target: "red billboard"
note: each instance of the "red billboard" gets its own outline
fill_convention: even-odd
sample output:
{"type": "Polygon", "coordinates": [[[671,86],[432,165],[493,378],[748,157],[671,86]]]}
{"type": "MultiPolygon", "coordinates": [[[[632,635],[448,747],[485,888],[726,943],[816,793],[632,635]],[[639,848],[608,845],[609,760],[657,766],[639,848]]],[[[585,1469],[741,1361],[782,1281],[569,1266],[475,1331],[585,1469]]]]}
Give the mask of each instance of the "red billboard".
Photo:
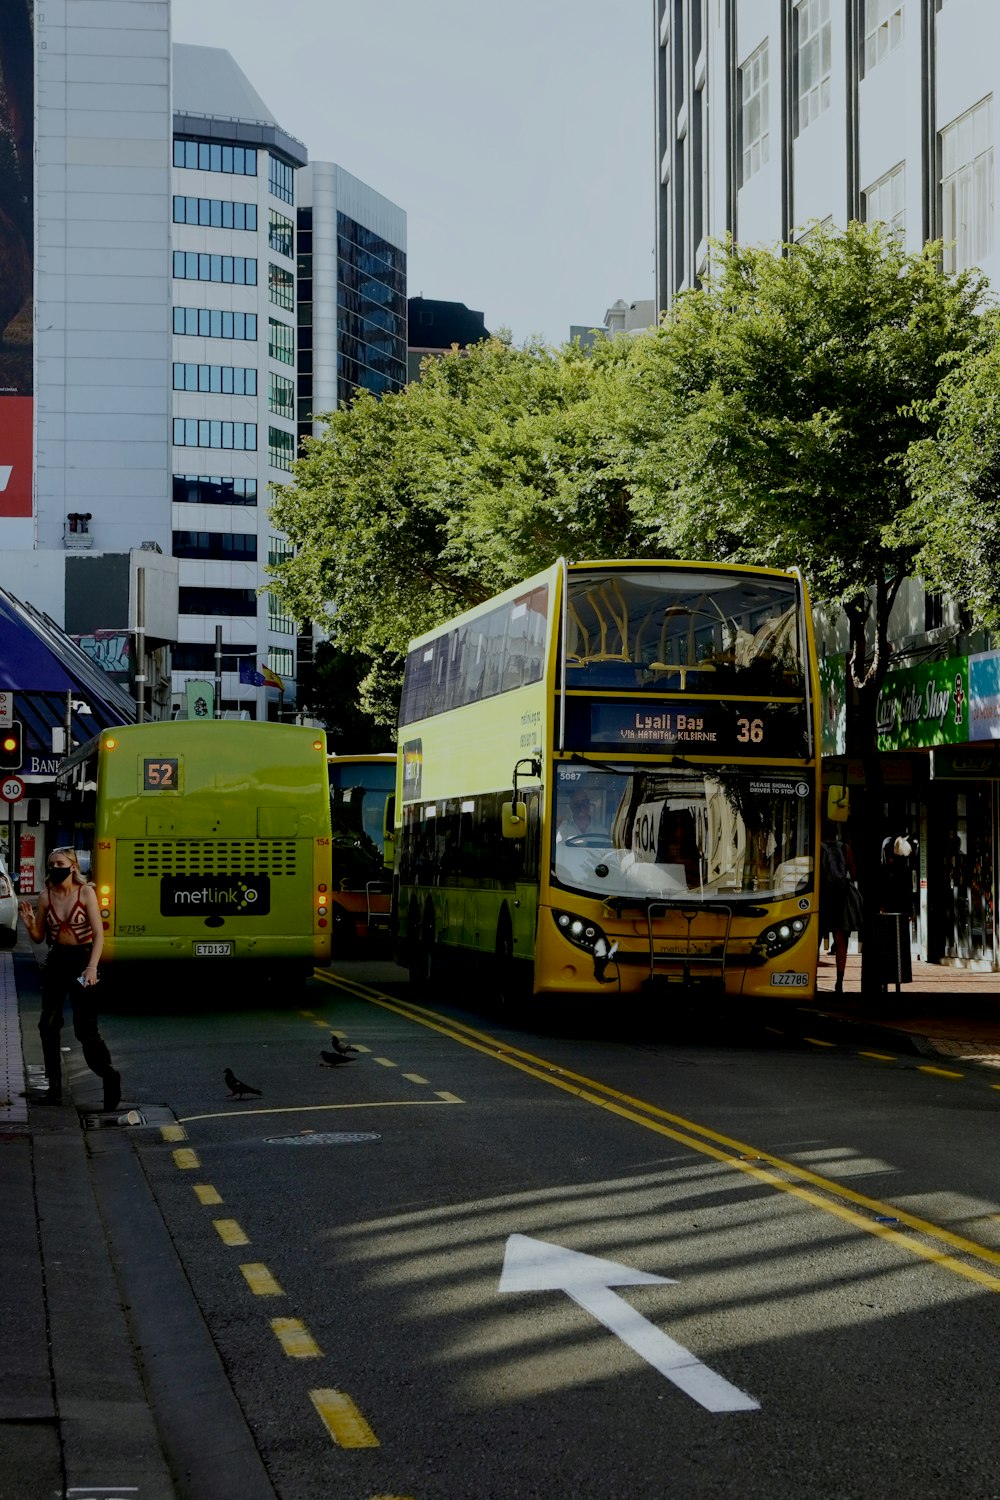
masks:
{"type": "Polygon", "coordinates": [[[31,0],[3,0],[3,20],[0,26],[0,516],[31,516],[33,354],[32,339],[33,305],[33,152],[34,68],[31,0]]]}

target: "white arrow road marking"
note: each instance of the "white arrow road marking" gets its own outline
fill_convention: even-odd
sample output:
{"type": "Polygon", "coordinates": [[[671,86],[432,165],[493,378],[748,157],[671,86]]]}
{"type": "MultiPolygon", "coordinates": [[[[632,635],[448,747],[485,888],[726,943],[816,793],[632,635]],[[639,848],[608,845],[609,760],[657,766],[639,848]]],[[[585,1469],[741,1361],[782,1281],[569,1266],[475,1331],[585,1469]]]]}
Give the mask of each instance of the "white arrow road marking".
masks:
{"type": "Polygon", "coordinates": [[[759,1410],[761,1405],[701,1362],[688,1350],[657,1328],[614,1292],[612,1286],[648,1284],[677,1284],[674,1279],[654,1275],[520,1234],[509,1236],[498,1291],[504,1293],[546,1290],[562,1290],[687,1395],[711,1413],[759,1410]]]}

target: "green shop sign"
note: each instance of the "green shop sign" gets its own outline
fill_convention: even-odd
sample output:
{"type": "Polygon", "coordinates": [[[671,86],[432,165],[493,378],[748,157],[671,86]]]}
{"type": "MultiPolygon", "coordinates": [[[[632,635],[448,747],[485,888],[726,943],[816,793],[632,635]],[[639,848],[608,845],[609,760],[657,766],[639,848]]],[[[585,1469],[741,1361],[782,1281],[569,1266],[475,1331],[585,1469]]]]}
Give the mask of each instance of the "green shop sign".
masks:
{"type": "Polygon", "coordinates": [[[927,748],[947,744],[966,743],[969,739],[969,688],[968,657],[961,656],[921,664],[890,672],[880,694],[878,709],[878,746],[883,751],[927,748]]]}

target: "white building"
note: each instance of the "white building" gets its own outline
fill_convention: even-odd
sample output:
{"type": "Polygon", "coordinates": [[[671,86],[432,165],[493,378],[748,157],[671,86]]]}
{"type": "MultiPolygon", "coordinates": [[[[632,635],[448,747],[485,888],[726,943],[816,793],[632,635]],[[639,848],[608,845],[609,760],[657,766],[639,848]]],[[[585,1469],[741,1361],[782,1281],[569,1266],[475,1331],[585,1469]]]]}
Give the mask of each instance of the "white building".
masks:
{"type": "Polygon", "coordinates": [[[296,623],[267,591],[259,593],[269,560],[282,554],[286,544],[269,523],[270,486],[287,478],[296,454],[296,295],[295,228],[296,175],[308,158],[304,147],[282,130],[227,51],[175,44],[173,86],[171,317],[172,321],[172,551],[179,561],[179,633],[174,659],[175,703],[183,705],[184,683],[193,675],[213,679],[217,627],[222,629],[222,706],[260,717],[274,716],[279,703],[273,690],[240,682],[239,664],[276,671],[294,695],[296,623]]]}
{"type": "Polygon", "coordinates": [[[299,329],[297,188],[307,149],[283,129],[226,50],[170,44],[170,0],[4,0],[0,36],[0,583],[76,635],[135,635],[140,567],[151,643],[176,641],[171,674],[160,652],[146,710],[184,713],[187,681],[215,677],[217,627],[223,632],[222,708],[264,717],[292,711],[297,663],[296,623],[267,590],[267,567],[288,545],[270,524],[271,487],[287,480],[298,446],[297,418],[311,431],[312,386],[299,395],[300,369],[310,383],[315,329],[318,411],[329,411],[357,388],[396,390],[406,382],[405,213],[337,166],[319,165],[303,238],[310,257],[316,240],[318,279],[309,280],[299,329]],[[240,680],[240,664],[258,676],[265,667],[284,680],[287,692],[240,680]]]}
{"type": "Polygon", "coordinates": [[[710,239],[731,232],[742,244],[774,244],[799,237],[815,222],[842,228],[852,220],[881,220],[893,225],[910,251],[939,236],[955,245],[946,252],[949,268],[977,265],[995,282],[1000,278],[994,180],[995,89],[1000,83],[1000,7],[990,0],[657,0],[656,109],[658,180],[657,306],[667,308],[678,291],[697,284],[707,265],[710,239]]]}

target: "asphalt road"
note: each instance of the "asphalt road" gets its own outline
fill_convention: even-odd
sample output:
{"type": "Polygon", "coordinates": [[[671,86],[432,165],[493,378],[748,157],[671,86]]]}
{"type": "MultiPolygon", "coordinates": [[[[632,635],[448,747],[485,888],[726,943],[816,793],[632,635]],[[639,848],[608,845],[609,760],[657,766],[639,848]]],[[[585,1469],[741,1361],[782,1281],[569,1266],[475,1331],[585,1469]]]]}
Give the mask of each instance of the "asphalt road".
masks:
{"type": "Polygon", "coordinates": [[[1000,1497],[996,1362],[1000,1316],[1000,1190],[995,1163],[1000,1096],[986,1070],[954,1076],[918,1057],[828,1041],[794,1018],[739,1025],[704,1008],[683,1023],[617,1011],[518,1028],[464,1005],[466,986],[418,1007],[380,969],[343,965],[347,986],[318,979],[287,1009],[259,1008],[248,995],[121,1009],[101,1019],[131,1100],[164,1107],[161,1122],[108,1136],[107,1205],[142,1355],[189,1494],[208,1497],[214,1468],[238,1465],[245,1500],[403,1500],[630,1500],[634,1497],[1000,1497]],[[332,1028],[359,1049],[346,1065],[320,1065],[332,1028]],[[225,1067],[262,1093],[227,1099],[225,1067]]]}

